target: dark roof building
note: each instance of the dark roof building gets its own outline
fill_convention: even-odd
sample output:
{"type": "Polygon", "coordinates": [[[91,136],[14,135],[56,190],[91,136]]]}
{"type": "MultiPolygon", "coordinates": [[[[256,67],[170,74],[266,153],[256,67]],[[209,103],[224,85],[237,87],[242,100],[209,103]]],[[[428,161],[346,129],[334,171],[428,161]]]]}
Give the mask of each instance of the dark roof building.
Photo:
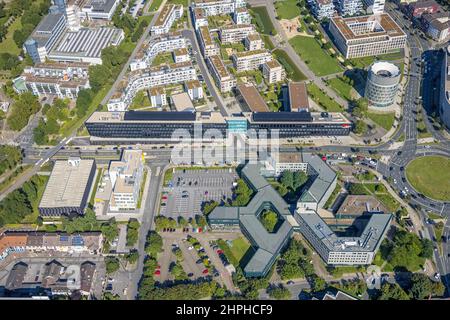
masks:
{"type": "Polygon", "coordinates": [[[21,288],[26,275],[28,269],[28,265],[27,264],[23,262],[18,262],[20,263],[15,264],[9,273],[6,283],[5,288],[8,290],[12,290],[10,291],[16,290],[21,288]]]}

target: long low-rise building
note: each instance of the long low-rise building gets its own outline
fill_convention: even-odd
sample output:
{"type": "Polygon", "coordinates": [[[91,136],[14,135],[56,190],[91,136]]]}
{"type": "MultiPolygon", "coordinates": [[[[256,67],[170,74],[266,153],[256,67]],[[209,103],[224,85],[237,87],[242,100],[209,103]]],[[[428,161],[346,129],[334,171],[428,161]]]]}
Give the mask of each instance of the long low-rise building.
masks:
{"type": "Polygon", "coordinates": [[[102,50],[109,46],[118,46],[125,37],[123,30],[115,28],[102,27],[100,28],[82,28],[78,31],[67,31],[63,33],[57,43],[48,55],[48,59],[61,62],[84,62],[92,64],[102,64],[101,55],[102,50]]]}
{"type": "Polygon", "coordinates": [[[218,130],[224,138],[230,133],[238,132],[245,133],[251,128],[257,132],[266,132],[269,137],[273,134],[277,134],[281,138],[288,138],[310,136],[349,135],[351,128],[351,122],[339,113],[282,112],[270,112],[244,113],[230,117],[224,117],[218,112],[206,113],[196,112],[149,112],[129,111],[127,112],[94,112],[85,124],[93,143],[103,144],[108,141],[112,143],[120,142],[129,143],[151,143],[157,141],[171,141],[173,135],[177,129],[185,129],[194,138],[194,129],[199,129],[203,133],[210,129],[218,130]]]}
{"type": "Polygon", "coordinates": [[[255,29],[253,25],[249,24],[233,24],[235,25],[230,25],[220,28],[219,33],[220,40],[222,44],[227,44],[240,42],[244,40],[247,36],[253,33],[255,33],[255,29]]]}
{"type": "Polygon", "coordinates": [[[85,63],[39,63],[32,67],[27,67],[20,77],[16,78],[13,82],[13,88],[19,93],[29,91],[38,96],[47,95],[52,95],[61,98],[66,98],[73,99],[77,97],[80,90],[90,88],[88,74],[88,70],[89,64],[85,63]]]}
{"type": "Polygon", "coordinates": [[[336,45],[341,52],[347,59],[379,55],[397,51],[404,48],[406,44],[406,34],[390,16],[389,14],[384,13],[379,15],[344,18],[339,16],[331,19],[329,30],[336,45]]]}
{"type": "Polygon", "coordinates": [[[230,74],[219,55],[213,55],[208,57],[207,62],[208,68],[210,71],[215,82],[217,87],[219,88],[222,93],[229,92],[236,86],[236,80],[233,75],[230,74]]]}
{"type": "Polygon", "coordinates": [[[442,62],[441,70],[439,101],[439,113],[441,120],[446,127],[450,130],[450,49],[448,46],[444,58],[442,62]]]}
{"type": "Polygon", "coordinates": [[[166,4],[161,10],[154,24],[151,28],[151,35],[157,35],[164,34],[169,32],[173,24],[176,20],[181,18],[183,14],[183,5],[166,4]]]}
{"type": "Polygon", "coordinates": [[[57,232],[53,233],[30,231],[26,232],[10,231],[5,231],[0,234],[0,261],[4,259],[11,254],[29,252],[41,252],[49,250],[63,252],[87,252],[92,254],[99,253],[102,247],[103,237],[101,232],[87,232],[70,234],[57,232]]]}
{"type": "Polygon", "coordinates": [[[76,214],[80,215],[84,214],[96,170],[95,160],[82,160],[79,158],[69,158],[69,160],[61,160],[55,161],[53,169],[38,207],[39,211],[42,216],[52,216],[71,215],[76,214]]]}
{"type": "Polygon", "coordinates": [[[220,53],[220,49],[217,43],[215,43],[211,36],[209,29],[207,26],[203,26],[199,28],[197,33],[199,38],[199,42],[202,53],[205,58],[210,56],[219,55],[220,53]]]}
{"type": "Polygon", "coordinates": [[[116,95],[113,96],[107,105],[109,111],[125,111],[131,103],[134,97],[138,91],[149,88],[188,81],[197,79],[196,71],[191,62],[184,62],[182,63],[176,63],[168,65],[164,65],[153,67],[147,69],[131,72],[129,78],[124,81],[123,86],[116,95]]]}
{"type": "Polygon", "coordinates": [[[237,91],[239,92],[238,101],[246,107],[252,112],[270,112],[269,108],[264,100],[255,87],[251,84],[239,84],[237,87],[237,91]]]}
{"type": "Polygon", "coordinates": [[[165,35],[157,36],[150,39],[149,43],[145,45],[144,51],[140,53],[141,55],[139,58],[135,59],[130,63],[130,67],[131,71],[134,71],[147,68],[151,66],[153,59],[159,54],[165,52],[172,52],[178,49],[186,48],[188,44],[187,40],[182,36],[180,32],[175,32],[165,35]]]}
{"type": "Polygon", "coordinates": [[[236,8],[245,7],[245,0],[194,0],[191,5],[193,9],[202,9],[206,16],[211,16],[227,14],[232,14],[236,8]]]}
{"type": "Polygon", "coordinates": [[[237,72],[247,71],[252,70],[258,69],[262,65],[267,62],[271,61],[273,59],[271,54],[269,51],[262,49],[258,50],[248,51],[238,52],[232,55],[231,57],[234,66],[237,72]]]}

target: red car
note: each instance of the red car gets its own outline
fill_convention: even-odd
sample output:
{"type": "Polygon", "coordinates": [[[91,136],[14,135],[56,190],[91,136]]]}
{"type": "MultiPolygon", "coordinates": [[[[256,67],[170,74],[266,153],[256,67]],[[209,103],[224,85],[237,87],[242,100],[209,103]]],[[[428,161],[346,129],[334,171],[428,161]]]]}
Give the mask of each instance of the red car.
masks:
{"type": "Polygon", "coordinates": [[[209,273],[208,269],[204,269],[202,272],[202,274],[206,274],[205,275],[209,273]]]}
{"type": "Polygon", "coordinates": [[[169,198],[166,196],[162,196],[163,201],[164,200],[167,200],[169,198]]]}
{"type": "Polygon", "coordinates": [[[223,254],[223,250],[222,249],[218,249],[217,252],[217,254],[220,254],[218,255],[223,254]]]}
{"type": "Polygon", "coordinates": [[[155,269],[154,275],[158,276],[162,273],[161,272],[158,268],[156,271],[155,269]]]}

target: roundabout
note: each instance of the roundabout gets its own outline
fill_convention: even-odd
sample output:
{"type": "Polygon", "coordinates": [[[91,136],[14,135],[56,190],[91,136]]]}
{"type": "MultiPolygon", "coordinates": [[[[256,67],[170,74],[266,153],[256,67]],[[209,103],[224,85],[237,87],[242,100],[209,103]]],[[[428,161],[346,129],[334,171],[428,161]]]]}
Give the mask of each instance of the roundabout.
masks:
{"type": "Polygon", "coordinates": [[[408,181],[415,190],[429,198],[440,201],[450,201],[450,157],[432,155],[434,156],[424,156],[416,158],[410,162],[408,164],[405,168],[405,173],[408,181]]]}

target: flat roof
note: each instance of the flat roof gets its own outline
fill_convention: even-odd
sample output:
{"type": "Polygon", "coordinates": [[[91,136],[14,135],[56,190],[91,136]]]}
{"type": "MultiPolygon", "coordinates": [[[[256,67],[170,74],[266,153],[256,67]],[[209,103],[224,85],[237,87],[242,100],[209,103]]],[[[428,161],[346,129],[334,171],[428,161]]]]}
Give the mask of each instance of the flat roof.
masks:
{"type": "Polygon", "coordinates": [[[230,74],[224,64],[220,56],[216,55],[213,55],[208,57],[215,69],[221,78],[227,77],[231,75],[230,74]]]}
{"type": "Polygon", "coordinates": [[[41,208],[75,207],[77,207],[81,205],[86,188],[90,187],[88,184],[91,172],[94,165],[94,160],[90,159],[83,159],[85,160],[80,160],[78,165],[69,164],[69,161],[65,160],[57,160],[55,163],[41,200],[39,206],[41,208]]]}
{"type": "Polygon", "coordinates": [[[182,111],[195,110],[191,100],[187,92],[181,92],[183,93],[176,94],[171,96],[172,101],[177,111],[181,112],[182,111]]]}
{"type": "Polygon", "coordinates": [[[50,33],[52,32],[59,21],[65,15],[62,13],[49,13],[43,18],[34,31],[34,32],[39,33],[50,33]]]}
{"type": "Polygon", "coordinates": [[[254,26],[251,24],[231,24],[229,25],[228,25],[221,27],[221,31],[229,31],[243,29],[254,29],[254,26]]]}
{"type": "Polygon", "coordinates": [[[262,40],[261,36],[257,33],[252,33],[248,35],[247,34],[247,39],[250,41],[262,41],[262,40]]]}
{"type": "Polygon", "coordinates": [[[259,112],[252,114],[252,120],[255,122],[273,122],[271,121],[280,122],[312,122],[312,115],[308,112],[259,112]]]}
{"type": "Polygon", "coordinates": [[[336,26],[342,36],[347,40],[362,39],[366,39],[370,42],[371,38],[380,36],[393,37],[406,36],[406,35],[396,22],[392,19],[390,15],[386,13],[375,15],[375,20],[373,15],[344,18],[340,16],[336,16],[331,19],[332,23],[336,26]],[[357,25],[369,22],[373,26],[379,26],[382,28],[375,31],[372,27],[363,32],[361,28],[358,28],[359,32],[357,34],[351,27],[351,25],[357,25]]]}
{"type": "Polygon", "coordinates": [[[255,87],[251,84],[239,84],[237,87],[238,90],[245,102],[252,112],[269,112],[269,109],[266,103],[255,87]]]}
{"type": "Polygon", "coordinates": [[[91,7],[93,12],[102,12],[109,13],[113,8],[117,0],[89,0],[85,3],[84,7],[91,7]]]}
{"type": "Polygon", "coordinates": [[[347,195],[337,211],[335,216],[344,215],[360,215],[364,213],[379,212],[388,212],[389,210],[377,199],[371,195],[347,195]]]}
{"type": "Polygon", "coordinates": [[[213,45],[214,43],[210,34],[209,29],[207,26],[202,26],[198,29],[200,30],[201,38],[202,38],[205,45],[210,46],[208,45],[213,45]]]}
{"type": "Polygon", "coordinates": [[[143,164],[142,154],[142,150],[124,150],[120,161],[110,161],[109,172],[112,173],[118,172],[117,178],[113,187],[113,192],[122,193],[132,193],[134,189],[135,183],[140,183],[140,181],[136,181],[136,176],[139,169],[143,164]]]}
{"type": "Polygon", "coordinates": [[[241,58],[246,57],[260,55],[266,54],[270,55],[270,52],[265,49],[256,49],[258,50],[253,50],[247,51],[237,52],[234,54],[237,58],[241,58]]]}
{"type": "Polygon", "coordinates": [[[155,27],[159,27],[165,25],[166,22],[170,15],[173,10],[175,10],[175,5],[173,4],[167,4],[165,5],[164,5],[159,14],[154,24],[155,27]]]}
{"type": "Polygon", "coordinates": [[[278,155],[278,163],[302,163],[304,162],[303,159],[301,152],[279,152],[278,155]]]}
{"type": "Polygon", "coordinates": [[[319,156],[308,153],[303,154],[303,160],[311,167],[315,177],[312,183],[308,189],[304,191],[300,197],[299,201],[312,202],[320,202],[324,196],[325,196],[331,185],[337,178],[336,174],[319,156]]]}
{"type": "Polygon", "coordinates": [[[182,112],[160,111],[128,111],[124,113],[123,121],[165,121],[169,120],[177,121],[175,120],[190,121],[194,121],[196,118],[196,114],[193,112],[182,112]]]}
{"type": "Polygon", "coordinates": [[[307,90],[306,86],[304,82],[290,82],[288,85],[289,95],[289,99],[290,107],[291,111],[308,110],[309,108],[309,104],[307,90]]]}
{"type": "Polygon", "coordinates": [[[188,54],[188,52],[186,48],[180,48],[176,49],[173,51],[175,56],[189,55],[188,54]]]}
{"type": "Polygon", "coordinates": [[[187,89],[191,89],[200,88],[201,86],[201,84],[199,80],[190,80],[185,82],[185,86],[187,89]]]}

